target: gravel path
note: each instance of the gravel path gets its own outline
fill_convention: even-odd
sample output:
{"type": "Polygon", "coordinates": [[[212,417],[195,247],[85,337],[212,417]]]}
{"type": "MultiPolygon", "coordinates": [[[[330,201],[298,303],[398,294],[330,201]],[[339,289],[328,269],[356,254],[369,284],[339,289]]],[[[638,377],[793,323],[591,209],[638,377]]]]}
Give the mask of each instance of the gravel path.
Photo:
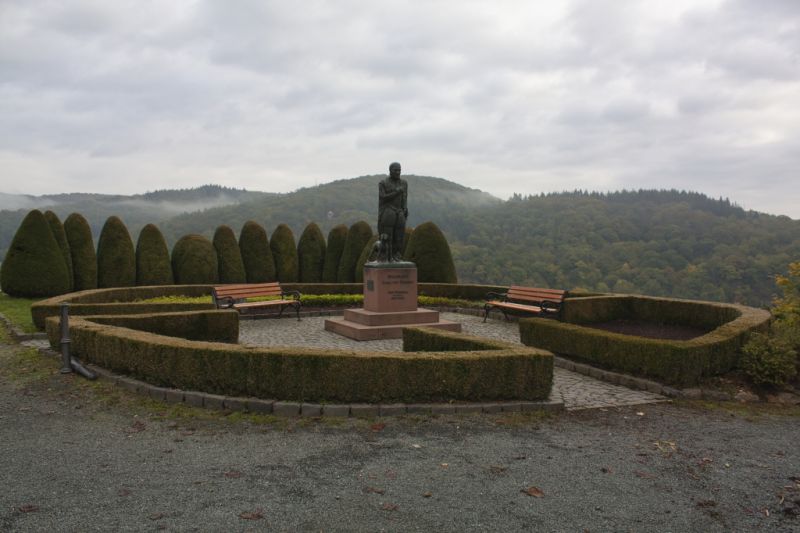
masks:
{"type": "Polygon", "coordinates": [[[800,425],[797,417],[739,414],[661,403],[644,406],[574,411],[550,419],[520,414],[403,417],[377,420],[273,419],[249,420],[151,402],[101,383],[90,384],[72,375],[59,375],[58,362],[18,345],[0,344],[0,531],[491,531],[800,531],[800,425]]]}
{"type": "MultiPolygon", "coordinates": [[[[402,339],[396,339],[362,342],[352,340],[325,330],[323,321],[328,317],[305,317],[300,321],[286,319],[240,320],[240,343],[258,346],[307,346],[366,351],[402,351],[402,339]]],[[[600,381],[584,375],[555,367],[553,389],[550,399],[561,398],[567,410],[634,405],[665,401],[666,397],[639,390],[634,390],[600,381]]],[[[464,333],[515,343],[519,343],[518,323],[499,320],[490,320],[483,324],[481,317],[452,313],[441,313],[441,318],[461,323],[464,333]]]]}

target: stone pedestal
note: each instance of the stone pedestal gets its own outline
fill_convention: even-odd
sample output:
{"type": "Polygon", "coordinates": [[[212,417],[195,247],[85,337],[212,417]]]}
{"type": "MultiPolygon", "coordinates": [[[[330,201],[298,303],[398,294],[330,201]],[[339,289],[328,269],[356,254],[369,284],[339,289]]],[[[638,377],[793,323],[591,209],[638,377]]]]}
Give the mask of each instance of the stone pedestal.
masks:
{"type": "Polygon", "coordinates": [[[417,308],[417,270],[415,264],[408,262],[397,263],[368,263],[364,269],[364,309],[347,309],[342,318],[329,319],[325,321],[325,329],[352,339],[361,341],[382,339],[401,338],[403,327],[416,326],[435,327],[452,331],[461,331],[461,325],[455,322],[440,320],[438,311],[417,308]]]}

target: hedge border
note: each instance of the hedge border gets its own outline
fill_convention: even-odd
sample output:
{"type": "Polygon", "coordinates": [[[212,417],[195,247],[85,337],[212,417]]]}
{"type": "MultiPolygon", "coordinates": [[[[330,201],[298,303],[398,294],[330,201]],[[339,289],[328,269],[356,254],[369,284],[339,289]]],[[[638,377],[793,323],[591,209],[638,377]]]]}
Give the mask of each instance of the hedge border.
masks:
{"type": "Polygon", "coordinates": [[[750,332],[766,329],[772,316],[767,311],[741,305],[627,295],[582,298],[577,301],[567,302],[562,313],[563,322],[540,318],[525,318],[520,320],[521,339],[524,344],[549,350],[557,354],[572,357],[606,368],[643,377],[656,379],[671,385],[682,387],[695,385],[704,377],[722,374],[735,368],[740,350],[750,332]],[[609,332],[584,326],[588,323],[629,317],[660,318],[662,322],[701,324],[715,329],[702,336],[686,341],[652,339],[609,332]]]}
{"type": "MultiPolygon", "coordinates": [[[[422,328],[405,329],[404,349],[434,347],[435,351],[361,352],[307,348],[256,348],[221,343],[181,339],[113,324],[142,327],[142,321],[157,322],[164,314],[152,314],[149,318],[139,317],[75,317],[70,320],[71,351],[89,362],[110,370],[142,379],[157,386],[201,391],[212,394],[261,398],[280,398],[285,401],[314,402],[362,402],[369,403],[396,402],[535,400],[547,399],[552,388],[553,354],[542,350],[422,328]],[[470,343],[471,350],[462,350],[464,342],[470,343]]],[[[49,341],[55,350],[60,339],[58,317],[49,317],[46,322],[49,341]]],[[[224,311],[186,314],[188,321],[224,311]]]]}

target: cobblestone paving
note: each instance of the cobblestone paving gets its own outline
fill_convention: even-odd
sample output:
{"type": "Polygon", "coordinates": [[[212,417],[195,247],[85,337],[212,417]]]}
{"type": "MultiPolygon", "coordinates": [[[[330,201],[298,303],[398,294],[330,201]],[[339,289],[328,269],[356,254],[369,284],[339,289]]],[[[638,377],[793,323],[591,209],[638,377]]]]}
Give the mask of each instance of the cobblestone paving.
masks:
{"type": "MultiPolygon", "coordinates": [[[[402,351],[402,340],[398,339],[358,342],[324,330],[324,317],[305,317],[299,322],[293,319],[240,320],[240,343],[258,346],[312,346],[346,350],[369,351],[402,351]]],[[[614,407],[656,402],[667,400],[663,396],[603,382],[590,377],[563,369],[555,368],[552,398],[562,397],[567,410],[614,407]]],[[[483,324],[481,317],[451,313],[442,313],[441,318],[461,323],[463,333],[519,343],[518,323],[491,319],[483,324]]]]}

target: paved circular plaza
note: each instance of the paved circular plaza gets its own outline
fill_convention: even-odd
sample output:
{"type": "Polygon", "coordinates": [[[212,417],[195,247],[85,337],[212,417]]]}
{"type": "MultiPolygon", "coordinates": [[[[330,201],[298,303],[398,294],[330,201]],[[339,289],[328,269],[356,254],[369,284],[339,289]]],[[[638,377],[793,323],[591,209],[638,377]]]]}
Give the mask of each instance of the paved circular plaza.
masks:
{"type": "MultiPolygon", "coordinates": [[[[299,322],[292,318],[249,320],[240,320],[240,343],[255,346],[308,346],[361,351],[402,351],[402,339],[368,341],[356,341],[324,330],[324,320],[328,317],[304,317],[299,322]]],[[[663,396],[643,391],[631,389],[597,380],[587,376],[556,367],[551,399],[562,399],[567,410],[593,408],[614,407],[656,402],[667,400],[663,396]]],[[[481,317],[452,313],[440,313],[443,319],[461,323],[463,332],[467,334],[519,343],[518,323],[492,319],[483,324],[481,317]]]]}

